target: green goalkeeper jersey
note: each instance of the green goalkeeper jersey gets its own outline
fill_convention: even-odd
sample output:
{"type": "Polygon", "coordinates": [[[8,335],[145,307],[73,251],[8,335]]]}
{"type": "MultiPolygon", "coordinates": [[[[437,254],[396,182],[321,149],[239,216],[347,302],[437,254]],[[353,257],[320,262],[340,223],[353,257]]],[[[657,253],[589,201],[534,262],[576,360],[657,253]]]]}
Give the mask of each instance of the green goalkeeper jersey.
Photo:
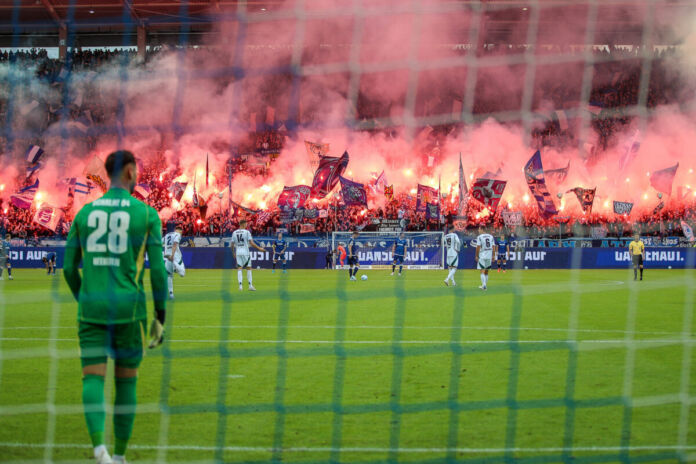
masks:
{"type": "Polygon", "coordinates": [[[78,321],[100,324],[113,324],[133,322],[147,318],[145,290],[143,284],[145,253],[149,256],[151,280],[155,309],[164,311],[166,302],[166,272],[163,259],[161,232],[161,222],[155,209],[134,198],[124,189],[112,188],[102,197],[84,206],[77,214],[68,235],[64,260],[64,276],[78,303],[78,321]],[[78,269],[81,261],[83,266],[82,278],[78,269]]]}

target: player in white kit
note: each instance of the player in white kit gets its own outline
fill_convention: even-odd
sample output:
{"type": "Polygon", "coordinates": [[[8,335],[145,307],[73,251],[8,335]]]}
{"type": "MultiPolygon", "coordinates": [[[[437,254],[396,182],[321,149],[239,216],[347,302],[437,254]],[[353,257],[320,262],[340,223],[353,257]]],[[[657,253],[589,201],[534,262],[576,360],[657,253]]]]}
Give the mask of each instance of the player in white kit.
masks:
{"type": "Polygon", "coordinates": [[[480,271],[481,284],[480,289],[487,290],[488,274],[492,264],[493,257],[496,253],[497,247],[494,237],[480,229],[479,231],[479,235],[476,240],[476,257],[477,267],[480,271]]]}
{"type": "Polygon", "coordinates": [[[246,230],[247,222],[244,218],[239,223],[240,228],[232,234],[232,238],[238,270],[239,291],[243,290],[243,274],[242,270],[246,267],[247,273],[248,287],[250,291],[255,291],[252,281],[251,259],[249,247],[250,245],[263,253],[267,251],[255,243],[250,232],[246,230]]]}
{"type": "Polygon", "coordinates": [[[446,286],[452,285],[453,286],[457,286],[453,278],[458,266],[458,257],[461,246],[461,242],[457,234],[446,229],[447,233],[444,238],[444,244],[446,252],[446,264],[449,270],[447,277],[444,281],[446,286]]]}
{"type": "Polygon", "coordinates": [[[173,284],[173,275],[176,273],[183,277],[185,276],[185,268],[180,248],[180,244],[183,230],[181,226],[177,225],[174,231],[167,233],[163,239],[163,252],[166,270],[168,274],[168,286],[170,299],[174,299],[173,284]]]}

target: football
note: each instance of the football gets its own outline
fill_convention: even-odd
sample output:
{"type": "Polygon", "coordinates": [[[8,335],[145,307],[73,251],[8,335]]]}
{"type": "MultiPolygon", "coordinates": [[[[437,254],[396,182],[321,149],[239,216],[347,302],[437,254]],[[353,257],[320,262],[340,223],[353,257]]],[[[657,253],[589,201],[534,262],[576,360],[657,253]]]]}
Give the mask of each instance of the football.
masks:
{"type": "Polygon", "coordinates": [[[368,280],[368,276],[363,274],[361,277],[361,280],[365,281],[368,280]]]}

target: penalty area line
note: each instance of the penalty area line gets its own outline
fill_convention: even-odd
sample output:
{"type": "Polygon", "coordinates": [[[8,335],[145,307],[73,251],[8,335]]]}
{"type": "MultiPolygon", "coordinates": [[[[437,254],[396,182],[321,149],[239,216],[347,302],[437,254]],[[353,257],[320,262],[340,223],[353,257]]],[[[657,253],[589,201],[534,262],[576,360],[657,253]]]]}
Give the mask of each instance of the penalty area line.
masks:
{"type": "MultiPolygon", "coordinates": [[[[235,452],[268,452],[309,453],[323,453],[339,451],[345,453],[411,453],[415,454],[434,453],[458,453],[471,454],[480,453],[487,454],[510,453],[548,453],[571,452],[614,452],[637,451],[691,451],[696,450],[696,445],[669,445],[611,446],[539,447],[488,448],[446,447],[429,448],[425,447],[400,447],[396,448],[382,447],[360,447],[350,446],[337,448],[333,447],[288,447],[280,448],[253,446],[226,446],[222,447],[195,445],[147,445],[129,444],[129,449],[183,451],[214,451],[219,450],[235,452]]],[[[88,444],[66,443],[30,443],[0,442],[0,447],[13,448],[44,449],[48,448],[61,449],[88,449],[93,447],[88,444]]]]}

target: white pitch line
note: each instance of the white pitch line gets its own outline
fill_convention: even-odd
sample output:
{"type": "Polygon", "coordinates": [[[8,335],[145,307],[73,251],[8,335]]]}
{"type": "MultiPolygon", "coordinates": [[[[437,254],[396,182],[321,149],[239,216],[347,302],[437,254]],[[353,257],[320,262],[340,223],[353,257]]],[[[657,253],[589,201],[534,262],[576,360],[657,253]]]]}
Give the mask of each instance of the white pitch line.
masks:
{"type": "MultiPolygon", "coordinates": [[[[512,328],[508,326],[463,326],[459,327],[445,326],[399,326],[377,325],[345,325],[341,326],[333,325],[214,325],[184,325],[172,326],[177,329],[276,329],[280,328],[289,329],[321,329],[334,330],[338,329],[355,330],[392,330],[396,329],[411,330],[446,330],[450,331],[455,329],[468,330],[495,331],[508,331],[512,328]]],[[[569,328],[519,327],[515,330],[526,331],[555,332],[569,332],[569,328]]],[[[576,329],[575,332],[590,333],[614,333],[624,335],[628,331],[617,329],[576,329]]],[[[655,331],[635,331],[634,334],[647,335],[665,335],[682,336],[683,332],[655,331]]],[[[16,327],[4,327],[3,330],[47,330],[51,328],[47,326],[20,326],[16,327]]],[[[60,326],[56,329],[70,329],[77,330],[76,326],[60,326]]]]}
{"type": "MultiPolygon", "coordinates": [[[[222,447],[195,445],[147,445],[129,444],[129,449],[154,450],[214,451],[219,450],[237,452],[274,452],[278,451],[290,453],[325,453],[339,451],[345,453],[406,453],[413,454],[436,453],[496,454],[501,453],[549,453],[572,452],[613,452],[636,451],[691,451],[696,450],[696,445],[646,445],[622,447],[618,446],[608,446],[604,447],[592,446],[560,447],[548,447],[478,448],[456,447],[452,448],[442,447],[401,447],[397,448],[381,447],[368,447],[350,446],[337,448],[331,447],[288,447],[280,448],[253,446],[226,446],[222,447]]],[[[91,448],[90,444],[64,443],[49,444],[43,443],[30,443],[0,442],[0,447],[15,448],[63,448],[86,449],[91,448]]]]}
{"type": "MultiPolygon", "coordinates": [[[[380,345],[403,344],[426,345],[449,345],[454,343],[450,340],[344,340],[340,341],[332,340],[295,340],[291,339],[285,340],[257,339],[230,339],[226,340],[212,339],[169,339],[169,343],[192,343],[215,344],[223,343],[252,344],[280,344],[284,343],[293,344],[353,344],[380,345]]],[[[696,339],[689,339],[675,338],[673,339],[647,339],[643,340],[609,339],[569,340],[520,340],[516,341],[506,340],[463,340],[457,343],[463,345],[486,344],[557,344],[561,343],[576,344],[614,344],[618,345],[637,344],[696,344],[696,339]]],[[[0,341],[57,341],[76,342],[74,338],[0,337],[0,341]]]]}

